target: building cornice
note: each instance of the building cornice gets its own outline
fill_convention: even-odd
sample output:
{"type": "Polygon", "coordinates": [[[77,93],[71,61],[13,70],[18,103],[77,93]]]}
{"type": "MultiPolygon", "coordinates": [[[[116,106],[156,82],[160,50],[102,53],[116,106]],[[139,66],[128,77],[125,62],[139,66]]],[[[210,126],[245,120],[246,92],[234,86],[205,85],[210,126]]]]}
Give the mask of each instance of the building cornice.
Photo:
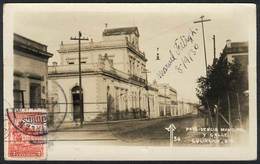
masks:
{"type": "MultiPolygon", "coordinates": [[[[131,44],[131,43],[126,40],[121,40],[123,41],[117,44],[111,45],[102,45],[102,42],[93,43],[89,43],[86,45],[82,44],[81,51],[82,52],[86,51],[101,50],[113,49],[126,48],[130,51],[134,53],[135,55],[141,59],[146,62],[147,60],[144,55],[144,53],[140,52],[141,51],[135,49],[131,44]]],[[[61,53],[78,52],[78,45],[76,44],[70,44],[72,45],[66,44],[68,45],[64,44],[66,45],[62,45],[60,49],[59,48],[58,52],[61,53]]]]}
{"type": "Polygon", "coordinates": [[[17,70],[14,70],[14,76],[19,77],[28,78],[36,80],[44,81],[44,76],[41,76],[37,74],[33,73],[26,72],[22,72],[17,70]]]}
{"type": "Polygon", "coordinates": [[[37,49],[34,48],[20,42],[18,42],[14,41],[14,50],[20,51],[25,53],[30,54],[34,56],[36,56],[42,58],[47,59],[53,56],[54,55],[48,52],[37,49]]]}
{"type": "Polygon", "coordinates": [[[170,97],[163,95],[160,94],[157,96],[165,98],[170,99],[170,97]]]}
{"type": "MultiPolygon", "coordinates": [[[[145,87],[145,83],[141,83],[141,82],[125,78],[121,77],[116,74],[114,74],[109,71],[103,70],[97,71],[93,71],[89,70],[91,71],[82,71],[81,76],[82,74],[82,79],[84,76],[95,75],[102,75],[113,78],[114,79],[127,83],[139,86],[140,87],[145,87]]],[[[74,71],[76,72],[72,72],[66,73],[68,72],[60,73],[49,73],[48,76],[49,79],[55,78],[70,77],[78,77],[78,72],[74,71]]]]}

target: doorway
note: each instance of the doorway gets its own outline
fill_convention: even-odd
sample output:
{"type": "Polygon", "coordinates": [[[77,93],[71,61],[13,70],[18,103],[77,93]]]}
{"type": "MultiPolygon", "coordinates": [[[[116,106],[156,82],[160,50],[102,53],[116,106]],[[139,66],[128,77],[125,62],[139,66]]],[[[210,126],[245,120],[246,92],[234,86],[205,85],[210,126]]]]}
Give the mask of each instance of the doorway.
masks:
{"type": "Polygon", "coordinates": [[[30,86],[30,107],[32,108],[36,108],[41,107],[41,85],[36,83],[31,83],[30,86]]]}
{"type": "Polygon", "coordinates": [[[84,121],[83,106],[84,106],[83,103],[83,93],[81,92],[82,97],[81,101],[82,105],[82,109],[80,109],[80,87],[78,86],[74,86],[76,87],[73,87],[71,91],[72,91],[73,111],[73,120],[76,121],[81,119],[81,115],[84,121]]]}

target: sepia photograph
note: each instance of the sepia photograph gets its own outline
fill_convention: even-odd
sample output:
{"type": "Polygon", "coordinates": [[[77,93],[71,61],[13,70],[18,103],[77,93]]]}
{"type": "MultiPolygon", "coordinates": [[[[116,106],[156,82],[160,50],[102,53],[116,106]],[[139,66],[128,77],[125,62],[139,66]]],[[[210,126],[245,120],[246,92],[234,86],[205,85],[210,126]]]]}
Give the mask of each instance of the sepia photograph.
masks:
{"type": "Polygon", "coordinates": [[[185,4],[150,4],[146,3],[136,4],[75,4],[5,4],[3,10],[4,20],[3,37],[4,103],[4,132],[5,160],[251,160],[256,159],[257,142],[256,85],[256,6],[252,4],[205,4],[201,3],[185,4]]]}

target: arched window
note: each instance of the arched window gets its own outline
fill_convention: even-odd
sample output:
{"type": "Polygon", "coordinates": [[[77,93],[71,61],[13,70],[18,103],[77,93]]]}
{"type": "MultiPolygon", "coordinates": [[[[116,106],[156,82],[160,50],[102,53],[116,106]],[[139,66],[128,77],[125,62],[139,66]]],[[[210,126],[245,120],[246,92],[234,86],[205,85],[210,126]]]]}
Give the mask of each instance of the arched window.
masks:
{"type": "Polygon", "coordinates": [[[84,106],[83,103],[83,92],[81,88],[81,97],[82,109],[80,109],[80,87],[78,86],[76,86],[71,89],[73,106],[73,120],[76,121],[80,119],[81,119],[81,115],[84,121],[83,106],[84,106]]]}

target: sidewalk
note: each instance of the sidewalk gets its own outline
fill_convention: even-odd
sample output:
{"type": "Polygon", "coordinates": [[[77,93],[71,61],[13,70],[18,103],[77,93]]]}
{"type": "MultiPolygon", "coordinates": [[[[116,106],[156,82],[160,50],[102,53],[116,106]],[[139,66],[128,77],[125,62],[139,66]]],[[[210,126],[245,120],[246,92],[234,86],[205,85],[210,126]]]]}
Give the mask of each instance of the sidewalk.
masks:
{"type": "Polygon", "coordinates": [[[148,122],[157,120],[161,120],[178,119],[190,117],[196,117],[196,115],[195,115],[189,114],[191,115],[176,116],[172,116],[153,118],[143,118],[137,119],[119,120],[112,121],[98,122],[84,122],[82,127],[81,128],[79,123],[77,124],[74,122],[68,122],[62,123],[62,125],[57,129],[52,127],[48,127],[48,132],[63,131],[80,131],[84,130],[91,131],[104,131],[104,127],[105,128],[111,124],[114,124],[132,122],[148,122]]]}
{"type": "Polygon", "coordinates": [[[185,129],[187,127],[191,127],[199,118],[195,116],[189,115],[188,116],[176,117],[168,117],[152,119],[124,120],[109,122],[85,124],[82,128],[78,127],[70,127],[59,129],[56,131],[51,131],[48,135],[48,140],[57,142],[65,141],[80,142],[86,142],[90,144],[94,143],[103,144],[110,144],[110,143],[122,145],[157,145],[164,146],[169,144],[169,132],[165,128],[169,127],[169,125],[173,123],[177,128],[174,134],[177,136],[183,137],[186,134],[185,129]]]}

